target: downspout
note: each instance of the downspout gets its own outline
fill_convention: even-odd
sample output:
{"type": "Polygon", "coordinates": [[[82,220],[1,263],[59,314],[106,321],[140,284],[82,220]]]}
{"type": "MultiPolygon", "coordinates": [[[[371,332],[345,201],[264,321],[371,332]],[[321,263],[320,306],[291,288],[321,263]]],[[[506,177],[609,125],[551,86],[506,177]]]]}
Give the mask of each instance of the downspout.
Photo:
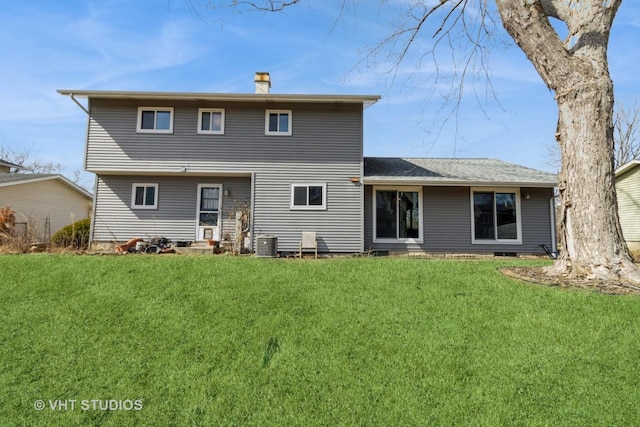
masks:
{"type": "MultiPolygon", "coordinates": [[[[89,249],[92,250],[94,239],[94,234],[96,215],[98,183],[98,178],[95,174],[94,183],[94,189],[91,216],[89,239],[89,249]]],[[[87,115],[86,137],[85,148],[85,153],[83,161],[83,166],[86,172],[87,168],[87,157],[89,136],[90,120],[90,113],[89,109],[80,103],[71,91],[68,95],[69,95],[72,101],[82,109],[87,115]]]]}
{"type": "MultiPolygon", "coordinates": [[[[551,241],[552,247],[551,249],[554,254],[558,255],[557,244],[557,235],[556,212],[556,207],[555,209],[556,201],[556,195],[554,194],[550,199],[550,207],[551,229],[551,241]]],[[[554,191],[555,194],[555,188],[554,191]]]]}
{"type": "MultiPolygon", "coordinates": [[[[98,197],[97,199],[98,185],[98,176],[94,173],[94,194],[92,206],[90,229],[89,242],[89,249],[93,245],[94,239],[95,224],[97,212],[97,205],[98,197]]],[[[70,97],[81,109],[87,113],[87,120],[85,141],[85,145],[83,163],[83,167],[86,172],[87,170],[88,164],[88,147],[90,132],[90,126],[91,118],[89,109],[82,106],[74,97],[72,93],[70,97]]]]}
{"type": "Polygon", "coordinates": [[[90,114],[89,110],[78,101],[75,97],[73,93],[70,93],[69,95],[73,102],[75,103],[88,115],[90,114]]]}
{"type": "Polygon", "coordinates": [[[255,172],[251,172],[251,188],[250,193],[251,191],[250,210],[250,219],[249,217],[250,223],[250,250],[253,250],[254,246],[254,229],[255,207],[255,172]]]}
{"type": "Polygon", "coordinates": [[[92,206],[91,219],[90,225],[89,246],[89,250],[93,250],[92,246],[94,241],[94,232],[96,216],[96,208],[98,197],[97,199],[98,183],[98,179],[95,175],[94,182],[94,194],[92,206]]]}
{"type": "Polygon", "coordinates": [[[358,184],[360,187],[360,202],[359,211],[360,223],[359,225],[360,243],[359,247],[360,253],[364,253],[365,249],[365,195],[364,174],[364,111],[366,107],[363,102],[360,118],[360,128],[361,132],[360,139],[360,150],[359,155],[360,159],[359,170],[359,177],[360,179],[358,184]]]}

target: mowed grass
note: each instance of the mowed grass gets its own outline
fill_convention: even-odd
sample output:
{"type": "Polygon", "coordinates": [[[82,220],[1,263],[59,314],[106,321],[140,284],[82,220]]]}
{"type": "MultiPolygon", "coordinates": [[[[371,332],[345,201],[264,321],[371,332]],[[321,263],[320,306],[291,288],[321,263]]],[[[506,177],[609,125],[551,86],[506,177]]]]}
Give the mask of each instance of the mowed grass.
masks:
{"type": "Polygon", "coordinates": [[[565,290],[521,283],[503,276],[497,268],[507,265],[541,265],[545,261],[358,258],[307,260],[172,256],[134,256],[0,255],[0,425],[57,426],[104,425],[108,426],[293,425],[403,425],[536,426],[637,425],[640,419],[640,298],[565,290]],[[90,400],[116,401],[116,410],[92,408],[90,400]],[[67,407],[52,409],[58,400],[67,401],[67,407]],[[136,399],[142,407],[127,410],[136,399]],[[38,399],[47,406],[37,411],[38,399]]]}

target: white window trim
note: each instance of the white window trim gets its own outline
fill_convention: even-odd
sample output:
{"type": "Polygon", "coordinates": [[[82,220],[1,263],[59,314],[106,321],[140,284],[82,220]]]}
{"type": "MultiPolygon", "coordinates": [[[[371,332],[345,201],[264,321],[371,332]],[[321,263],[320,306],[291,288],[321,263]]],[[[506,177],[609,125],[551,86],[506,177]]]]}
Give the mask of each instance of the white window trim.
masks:
{"type": "MultiPolygon", "coordinates": [[[[522,245],[522,206],[520,194],[520,188],[508,187],[472,187],[470,190],[470,197],[471,243],[481,245],[522,245]],[[516,223],[517,239],[496,239],[492,240],[482,239],[475,239],[475,232],[474,192],[514,193],[516,197],[516,223]]],[[[494,200],[494,226],[495,224],[495,202],[494,200]]]]}
{"type": "Polygon", "coordinates": [[[159,183],[132,183],[131,202],[131,209],[157,209],[158,204],[159,188],[159,183]],[[135,203],[136,187],[144,187],[146,193],[146,188],[150,187],[154,187],[155,191],[154,204],[152,205],[136,205],[135,203]]]}
{"type": "MultiPolygon", "coordinates": [[[[373,243],[393,243],[397,242],[422,244],[424,241],[424,205],[423,188],[420,186],[374,186],[372,190],[372,216],[373,220],[372,227],[373,243]],[[376,202],[376,191],[418,192],[419,214],[420,219],[419,224],[419,234],[418,238],[378,238],[376,226],[377,221],[376,202]]],[[[398,234],[396,229],[396,235],[398,234]]]]}
{"type": "Polygon", "coordinates": [[[225,109],[219,108],[199,108],[198,113],[197,134],[217,134],[219,135],[224,134],[225,124],[225,109]],[[221,113],[221,130],[202,130],[202,113],[206,112],[211,113],[221,113]]]}
{"type": "Polygon", "coordinates": [[[327,188],[326,183],[293,183],[290,187],[290,210],[327,210],[327,188]],[[309,204],[303,206],[299,205],[294,205],[294,187],[310,187],[312,186],[322,187],[322,205],[307,205],[309,204]]]}
{"type": "Polygon", "coordinates": [[[265,135],[292,136],[292,110],[265,110],[265,135]],[[288,132],[276,131],[269,131],[269,118],[270,114],[282,114],[284,113],[288,114],[288,132]]]}
{"type": "MultiPolygon", "coordinates": [[[[173,133],[174,111],[174,107],[138,107],[137,126],[137,133],[161,133],[168,134],[173,133]],[[170,118],[169,129],[163,129],[159,130],[154,128],[155,129],[142,129],[142,112],[144,111],[165,112],[170,112],[170,118]]],[[[157,115],[157,113],[154,117],[154,122],[157,115]]],[[[155,128],[155,121],[154,126],[155,128]]]]}

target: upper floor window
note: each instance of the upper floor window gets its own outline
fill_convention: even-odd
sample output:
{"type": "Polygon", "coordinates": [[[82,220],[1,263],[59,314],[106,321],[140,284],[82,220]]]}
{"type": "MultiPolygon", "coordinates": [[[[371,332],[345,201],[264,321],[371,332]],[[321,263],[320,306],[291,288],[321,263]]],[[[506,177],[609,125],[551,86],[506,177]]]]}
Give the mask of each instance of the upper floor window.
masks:
{"type": "Polygon", "coordinates": [[[520,195],[518,190],[500,189],[472,189],[471,195],[472,215],[472,243],[521,243],[520,195]]]}
{"type": "Polygon", "coordinates": [[[326,184],[292,184],[291,189],[291,209],[317,209],[322,210],[326,209],[326,184]]]}
{"type": "Polygon", "coordinates": [[[158,184],[156,183],[151,184],[147,183],[134,183],[132,187],[131,208],[138,209],[157,209],[158,184]]]}
{"type": "Polygon", "coordinates": [[[224,134],[224,123],[225,109],[206,109],[200,108],[198,114],[198,128],[197,132],[200,134],[224,134]]]}
{"type": "Polygon", "coordinates": [[[173,108],[167,107],[162,108],[152,107],[139,107],[138,111],[137,132],[162,133],[172,133],[173,129],[173,108]]]}
{"type": "Polygon", "coordinates": [[[265,135],[291,135],[292,114],[290,110],[266,110],[265,131],[265,135]]]}

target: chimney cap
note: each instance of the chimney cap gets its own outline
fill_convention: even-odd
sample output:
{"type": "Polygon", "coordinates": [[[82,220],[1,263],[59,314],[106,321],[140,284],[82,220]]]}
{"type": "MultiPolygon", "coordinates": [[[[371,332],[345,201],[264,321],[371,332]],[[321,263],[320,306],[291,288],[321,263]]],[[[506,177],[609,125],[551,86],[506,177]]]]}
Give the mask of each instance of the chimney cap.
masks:
{"type": "Polygon", "coordinates": [[[268,93],[271,87],[270,76],[268,72],[256,72],[254,80],[256,85],[256,93],[268,93]]]}
{"type": "Polygon", "coordinates": [[[259,71],[255,73],[255,81],[257,82],[259,81],[270,82],[270,76],[269,72],[263,72],[259,71]]]}

